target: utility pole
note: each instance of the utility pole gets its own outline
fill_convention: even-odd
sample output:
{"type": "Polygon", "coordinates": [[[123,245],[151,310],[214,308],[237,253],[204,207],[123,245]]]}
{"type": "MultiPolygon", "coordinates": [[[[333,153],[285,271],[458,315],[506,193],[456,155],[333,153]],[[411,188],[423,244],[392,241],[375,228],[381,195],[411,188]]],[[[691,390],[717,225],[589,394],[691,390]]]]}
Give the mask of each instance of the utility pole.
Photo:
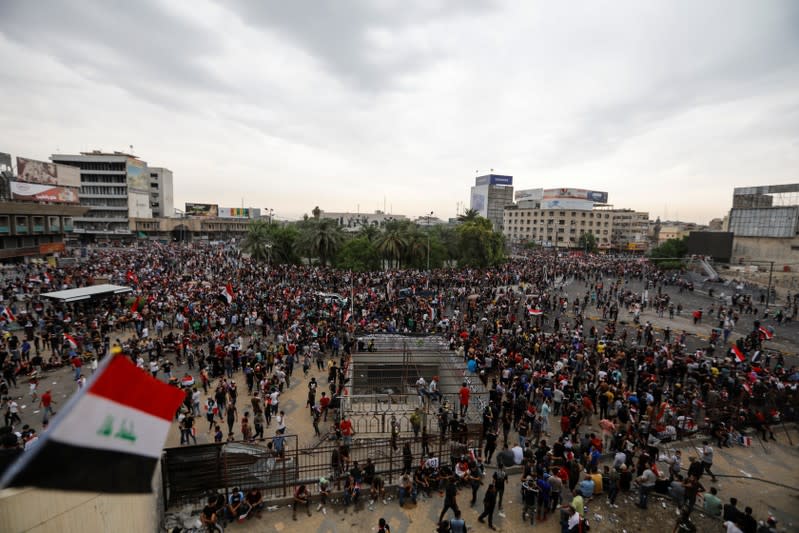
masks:
{"type": "Polygon", "coordinates": [[[430,272],[430,219],[434,213],[432,210],[427,217],[427,271],[430,272]]]}
{"type": "Polygon", "coordinates": [[[769,278],[766,297],[766,312],[768,312],[770,300],[772,280],[773,273],[774,261],[770,261],[770,265],[769,278]]]}

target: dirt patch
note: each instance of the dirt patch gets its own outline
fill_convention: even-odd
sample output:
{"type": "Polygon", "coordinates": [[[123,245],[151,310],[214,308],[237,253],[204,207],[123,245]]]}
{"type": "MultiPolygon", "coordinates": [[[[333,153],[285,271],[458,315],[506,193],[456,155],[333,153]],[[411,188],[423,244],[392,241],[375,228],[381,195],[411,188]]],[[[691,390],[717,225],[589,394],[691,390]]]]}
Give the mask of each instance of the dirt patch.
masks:
{"type": "MultiPolygon", "coordinates": [[[[587,516],[591,526],[591,533],[671,533],[675,526],[678,518],[677,507],[672,503],[671,499],[658,494],[650,494],[647,511],[640,509],[636,506],[638,495],[636,491],[620,494],[616,501],[618,508],[610,508],[604,496],[597,497],[589,502],[587,516]]],[[[708,517],[698,509],[695,509],[691,515],[691,521],[696,527],[696,532],[717,531],[720,527],[720,521],[708,517]]]]}

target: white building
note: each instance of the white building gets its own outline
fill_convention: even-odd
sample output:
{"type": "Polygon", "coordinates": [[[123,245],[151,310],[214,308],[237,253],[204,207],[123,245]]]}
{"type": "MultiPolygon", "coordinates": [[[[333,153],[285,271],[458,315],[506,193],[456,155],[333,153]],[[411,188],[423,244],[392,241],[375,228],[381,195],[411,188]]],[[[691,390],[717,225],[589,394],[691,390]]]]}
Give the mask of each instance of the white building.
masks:
{"type": "Polygon", "coordinates": [[[148,167],[150,178],[150,205],[153,217],[175,217],[173,190],[173,175],[171,170],[159,167],[148,167]]]}
{"type": "MultiPolygon", "coordinates": [[[[53,154],[50,159],[55,163],[80,168],[80,204],[90,208],[85,216],[74,218],[74,233],[97,236],[127,236],[131,234],[129,227],[129,218],[152,218],[152,179],[146,162],[133,155],[120,152],[107,153],[98,151],[76,154],[53,154]]],[[[172,187],[171,172],[167,171],[161,174],[169,173],[169,178],[160,180],[155,179],[159,184],[158,197],[159,209],[163,209],[164,204],[160,200],[162,193],[164,198],[172,199],[172,187]]]]}
{"type": "Polygon", "coordinates": [[[354,232],[365,226],[370,225],[377,227],[383,227],[388,221],[403,221],[408,219],[405,215],[387,214],[382,211],[378,210],[373,213],[337,212],[329,212],[321,211],[319,216],[323,219],[331,219],[336,220],[337,224],[345,231],[350,231],[354,232]]]}

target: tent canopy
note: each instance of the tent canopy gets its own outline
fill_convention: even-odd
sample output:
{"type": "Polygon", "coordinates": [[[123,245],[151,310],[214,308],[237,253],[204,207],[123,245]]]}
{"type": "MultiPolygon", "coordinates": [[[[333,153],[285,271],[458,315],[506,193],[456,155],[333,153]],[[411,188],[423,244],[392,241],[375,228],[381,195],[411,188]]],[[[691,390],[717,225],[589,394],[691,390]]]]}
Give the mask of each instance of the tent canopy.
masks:
{"type": "Polygon", "coordinates": [[[88,300],[117,294],[122,294],[132,292],[130,287],[107,284],[97,285],[65,290],[51,292],[42,294],[42,296],[65,303],[88,300]]]}

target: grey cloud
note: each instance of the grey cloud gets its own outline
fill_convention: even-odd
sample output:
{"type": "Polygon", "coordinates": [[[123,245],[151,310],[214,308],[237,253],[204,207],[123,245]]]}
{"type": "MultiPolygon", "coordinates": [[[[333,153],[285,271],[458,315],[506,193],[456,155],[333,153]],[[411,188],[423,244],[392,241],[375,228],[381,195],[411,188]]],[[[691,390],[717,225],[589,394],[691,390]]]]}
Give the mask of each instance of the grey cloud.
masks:
{"type": "Polygon", "coordinates": [[[214,37],[193,24],[170,13],[151,0],[109,2],[82,0],[68,4],[52,1],[12,1],[0,3],[0,32],[10,41],[52,56],[70,68],[93,80],[116,85],[151,102],[163,104],[165,99],[177,108],[181,106],[180,90],[204,88],[212,90],[224,88],[227,84],[210,69],[200,64],[200,60],[213,54],[215,49],[221,45],[214,37]]]}
{"type": "Polygon", "coordinates": [[[369,31],[385,31],[394,36],[411,26],[456,17],[460,14],[477,14],[495,9],[495,2],[478,0],[409,1],[340,0],[336,1],[294,0],[233,0],[219,4],[235,11],[244,22],[256,28],[266,28],[277,32],[311,55],[321,60],[324,67],[335,76],[345,79],[351,86],[367,90],[382,90],[402,73],[422,67],[432,60],[432,55],[402,43],[401,47],[393,47],[391,59],[377,60],[370,55],[369,31]]]}

